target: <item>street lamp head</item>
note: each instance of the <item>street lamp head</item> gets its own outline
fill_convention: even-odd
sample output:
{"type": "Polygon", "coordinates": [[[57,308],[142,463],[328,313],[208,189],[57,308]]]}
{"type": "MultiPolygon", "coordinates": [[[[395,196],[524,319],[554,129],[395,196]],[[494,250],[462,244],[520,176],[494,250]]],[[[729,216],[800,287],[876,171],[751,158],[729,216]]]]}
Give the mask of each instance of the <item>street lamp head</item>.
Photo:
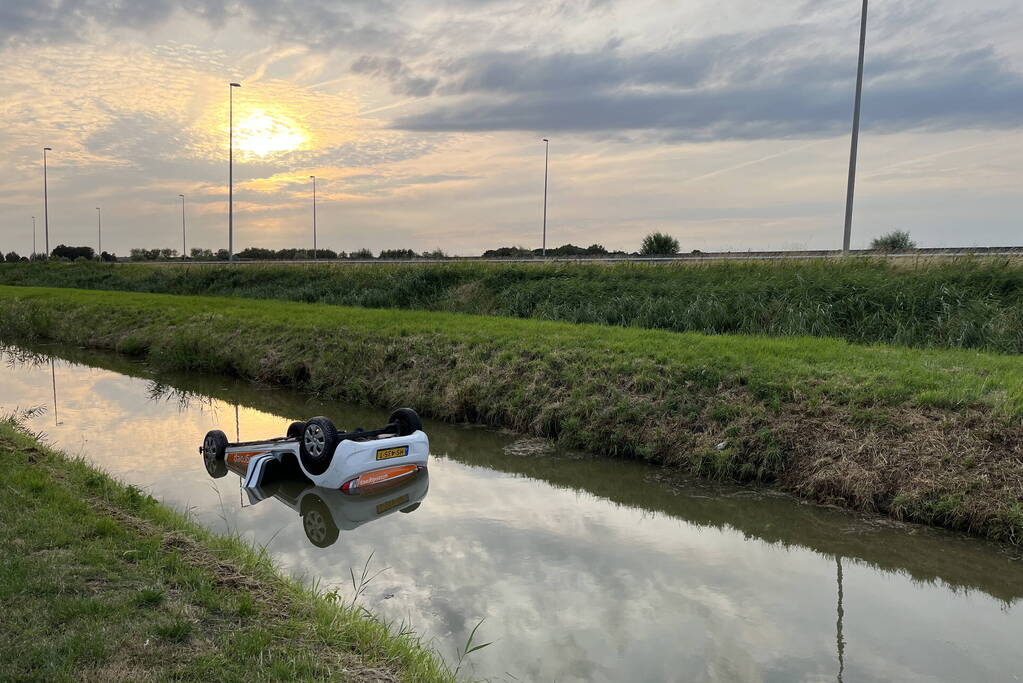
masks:
{"type": "Polygon", "coordinates": [[[177,195],[182,198],[184,198],[185,195],[181,194],[177,195]]]}
{"type": "Polygon", "coordinates": [[[52,151],[52,148],[50,147],[44,147],[43,150],[46,151],[52,151]]]}
{"type": "Polygon", "coordinates": [[[310,175],[309,178],[311,179],[315,179],[316,176],[314,175],[310,175]]]}
{"type": "Polygon", "coordinates": [[[231,88],[232,87],[241,87],[241,85],[242,84],[233,82],[229,84],[231,88]]]}
{"type": "Polygon", "coordinates": [[[543,138],[542,141],[549,143],[549,140],[547,138],[543,138]]]}

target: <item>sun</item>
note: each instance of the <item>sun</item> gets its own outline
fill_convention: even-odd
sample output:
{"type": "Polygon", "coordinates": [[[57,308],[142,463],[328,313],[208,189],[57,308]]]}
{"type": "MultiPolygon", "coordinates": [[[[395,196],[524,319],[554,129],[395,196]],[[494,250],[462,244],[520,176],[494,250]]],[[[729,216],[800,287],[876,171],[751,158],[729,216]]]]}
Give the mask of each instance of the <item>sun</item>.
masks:
{"type": "Polygon", "coordinates": [[[274,153],[294,151],[301,148],[307,140],[307,136],[298,124],[289,118],[260,111],[256,111],[246,116],[235,124],[235,146],[238,150],[264,156],[274,153]]]}

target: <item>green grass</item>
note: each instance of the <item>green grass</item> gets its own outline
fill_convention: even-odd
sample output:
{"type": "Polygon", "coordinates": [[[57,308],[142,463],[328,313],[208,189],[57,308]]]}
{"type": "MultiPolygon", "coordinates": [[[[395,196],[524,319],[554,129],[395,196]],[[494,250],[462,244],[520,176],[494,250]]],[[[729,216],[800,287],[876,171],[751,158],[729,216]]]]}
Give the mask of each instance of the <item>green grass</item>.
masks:
{"type": "Polygon", "coordinates": [[[295,581],[283,578],[263,555],[238,540],[214,536],[135,489],[118,483],[90,466],[49,449],[6,420],[0,422],[0,465],[4,471],[0,528],[0,680],[293,680],[298,679],[361,680],[377,669],[410,681],[452,681],[449,670],[412,636],[398,634],[360,610],[332,603],[295,581]]]}
{"type": "Polygon", "coordinates": [[[977,352],[858,346],[832,339],[707,335],[415,311],[392,311],[266,301],[0,286],[0,321],[8,339],[47,339],[141,355],[160,367],[230,374],[257,381],[297,387],[326,397],[383,406],[411,405],[431,416],[501,426],[557,440],[561,445],[605,455],[639,458],[682,467],[708,477],[747,482],[775,482],[804,496],[965,529],[1006,540],[1023,541],[1018,512],[1020,466],[1014,454],[1023,446],[1023,366],[1017,358],[977,352]],[[956,514],[945,513],[950,500],[956,514]]]}
{"type": "Polygon", "coordinates": [[[349,266],[171,266],[76,264],[10,264],[0,267],[0,284],[74,287],[194,295],[214,295],[381,308],[416,309],[719,334],[832,337],[859,343],[882,343],[914,347],[983,349],[1003,353],[1023,353],[1023,265],[1018,261],[971,259],[905,265],[882,260],[854,259],[843,261],[787,261],[696,265],[464,264],[349,266]]]}

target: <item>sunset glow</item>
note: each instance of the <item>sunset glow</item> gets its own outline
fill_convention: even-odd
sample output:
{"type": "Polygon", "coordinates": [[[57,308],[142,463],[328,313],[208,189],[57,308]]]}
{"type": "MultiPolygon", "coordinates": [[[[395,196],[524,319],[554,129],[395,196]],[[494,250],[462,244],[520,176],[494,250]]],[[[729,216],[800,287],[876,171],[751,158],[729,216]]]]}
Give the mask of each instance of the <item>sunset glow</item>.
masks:
{"type": "Polygon", "coordinates": [[[308,138],[305,132],[293,121],[284,116],[272,114],[261,111],[256,111],[246,116],[236,123],[235,138],[235,148],[243,152],[249,152],[261,157],[275,153],[296,151],[303,148],[308,138]]]}

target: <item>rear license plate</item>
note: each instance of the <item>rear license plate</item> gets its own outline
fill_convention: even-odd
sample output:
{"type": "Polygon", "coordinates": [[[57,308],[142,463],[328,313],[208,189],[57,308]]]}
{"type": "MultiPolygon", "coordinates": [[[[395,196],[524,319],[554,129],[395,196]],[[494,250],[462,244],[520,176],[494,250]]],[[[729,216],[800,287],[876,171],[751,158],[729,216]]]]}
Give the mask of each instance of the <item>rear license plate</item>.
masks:
{"type": "Polygon", "coordinates": [[[376,506],[376,511],[378,515],[403,505],[409,501],[409,495],[405,494],[397,498],[381,503],[376,506]]]}
{"type": "Polygon", "coordinates": [[[402,457],[408,455],[408,446],[402,446],[400,447],[395,447],[377,450],[376,455],[376,461],[384,460],[402,457]]]}

